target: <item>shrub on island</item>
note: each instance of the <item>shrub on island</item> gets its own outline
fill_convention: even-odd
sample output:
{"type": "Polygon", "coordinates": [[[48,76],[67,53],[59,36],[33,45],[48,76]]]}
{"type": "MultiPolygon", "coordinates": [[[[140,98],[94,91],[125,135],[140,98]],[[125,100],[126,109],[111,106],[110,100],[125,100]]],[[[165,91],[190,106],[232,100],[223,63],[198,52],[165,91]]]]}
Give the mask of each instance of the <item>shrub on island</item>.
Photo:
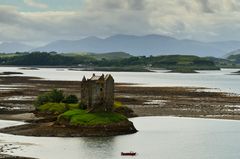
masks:
{"type": "Polygon", "coordinates": [[[78,98],[74,95],[69,95],[68,97],[67,95],[63,101],[63,103],[65,103],[72,104],[70,103],[75,104],[79,102],[78,98]]]}
{"type": "Polygon", "coordinates": [[[61,103],[74,104],[78,103],[78,98],[74,95],[67,95],[69,96],[64,95],[63,91],[62,90],[54,89],[49,92],[44,92],[46,93],[41,94],[38,96],[36,102],[35,100],[35,105],[38,109],[38,107],[47,103],[61,103]]]}

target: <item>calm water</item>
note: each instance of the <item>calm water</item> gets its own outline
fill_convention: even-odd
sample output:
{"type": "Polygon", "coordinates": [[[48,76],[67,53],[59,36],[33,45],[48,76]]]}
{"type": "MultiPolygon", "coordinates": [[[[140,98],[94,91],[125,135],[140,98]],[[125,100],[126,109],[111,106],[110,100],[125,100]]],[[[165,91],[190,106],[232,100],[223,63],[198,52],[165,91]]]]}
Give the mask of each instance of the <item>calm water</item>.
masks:
{"type": "MultiPolygon", "coordinates": [[[[172,117],[146,117],[144,118],[136,118],[132,119],[139,132],[135,134],[114,137],[102,138],[46,138],[26,137],[0,134],[0,145],[8,143],[12,143],[20,148],[7,152],[10,154],[33,157],[37,157],[43,159],[81,159],[116,159],[127,158],[150,159],[230,159],[240,159],[239,145],[240,141],[240,121],[180,118],[172,117]],[[121,157],[120,154],[122,151],[127,152],[132,150],[138,152],[137,157],[121,157]]],[[[114,77],[116,82],[137,83],[150,86],[189,86],[213,88],[217,90],[235,93],[240,93],[240,76],[236,75],[228,75],[232,72],[238,71],[233,69],[224,69],[220,71],[202,71],[198,74],[193,74],[163,73],[166,71],[158,71],[157,73],[111,72],[114,77]]],[[[22,70],[16,67],[0,67],[0,72],[5,71],[14,71],[23,72],[25,76],[30,76],[41,77],[50,80],[76,80],[80,81],[85,74],[89,78],[93,72],[73,71],[64,70],[60,71],[56,69],[22,70]]],[[[0,127],[4,127],[19,124],[20,122],[0,121],[0,127]]],[[[97,72],[99,75],[103,72],[97,72]]]]}
{"type": "MultiPolygon", "coordinates": [[[[12,143],[21,146],[22,150],[13,150],[13,154],[26,156],[37,157],[44,159],[81,159],[114,159],[131,158],[133,157],[121,157],[120,155],[121,151],[128,151],[132,150],[138,152],[138,156],[132,158],[142,159],[213,159],[239,159],[240,157],[239,145],[240,141],[240,121],[220,120],[198,119],[170,117],[142,117],[132,119],[139,132],[135,134],[114,137],[102,138],[47,138],[25,137],[0,134],[1,143],[12,143]]],[[[12,122],[0,121],[1,127],[9,125],[13,125],[17,122],[12,122]]]]}
{"type": "MultiPolygon", "coordinates": [[[[240,75],[229,75],[233,72],[237,72],[237,69],[224,69],[220,71],[202,71],[197,74],[191,74],[169,73],[164,73],[167,71],[160,71],[152,73],[146,72],[145,73],[141,72],[110,72],[114,77],[116,82],[133,83],[137,83],[142,85],[157,86],[190,86],[201,87],[214,88],[220,91],[235,93],[240,93],[240,75]]],[[[16,67],[0,67],[0,72],[5,71],[14,71],[23,72],[25,76],[33,76],[51,80],[75,80],[80,81],[85,74],[89,78],[93,72],[89,71],[70,71],[66,69],[59,71],[59,69],[51,68],[42,68],[39,70],[22,70],[16,67]]],[[[94,72],[100,75],[103,73],[105,74],[109,72],[94,72]]]]}

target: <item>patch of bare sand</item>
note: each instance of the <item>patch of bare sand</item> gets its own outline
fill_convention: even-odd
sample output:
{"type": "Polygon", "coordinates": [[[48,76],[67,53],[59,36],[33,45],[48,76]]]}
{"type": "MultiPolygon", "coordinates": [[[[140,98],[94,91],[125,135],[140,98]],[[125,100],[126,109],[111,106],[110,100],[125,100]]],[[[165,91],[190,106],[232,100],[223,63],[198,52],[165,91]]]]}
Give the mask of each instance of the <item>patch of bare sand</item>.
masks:
{"type": "Polygon", "coordinates": [[[7,120],[22,121],[27,121],[39,119],[40,118],[36,117],[34,113],[23,113],[21,114],[0,114],[0,119],[3,120],[7,120]]]}

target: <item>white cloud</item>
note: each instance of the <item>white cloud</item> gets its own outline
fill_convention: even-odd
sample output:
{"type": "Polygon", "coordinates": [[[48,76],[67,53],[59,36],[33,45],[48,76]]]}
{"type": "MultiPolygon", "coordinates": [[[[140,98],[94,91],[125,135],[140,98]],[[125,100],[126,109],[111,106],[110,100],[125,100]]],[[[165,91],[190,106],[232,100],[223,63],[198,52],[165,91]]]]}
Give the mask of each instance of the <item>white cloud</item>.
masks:
{"type": "Polygon", "coordinates": [[[133,34],[137,35],[154,34],[159,34],[170,35],[179,38],[189,38],[197,40],[223,40],[236,39],[240,40],[240,18],[240,0],[173,0],[169,1],[163,0],[97,0],[85,0],[82,7],[77,11],[55,11],[33,12],[19,12],[16,7],[8,8],[11,6],[0,6],[0,39],[3,41],[20,40],[28,42],[44,42],[62,39],[77,39],[88,36],[101,36],[105,37],[115,34],[133,34]]]}
{"type": "Polygon", "coordinates": [[[48,7],[48,5],[44,3],[37,2],[34,0],[23,0],[26,5],[37,8],[43,9],[47,9],[48,7]]]}

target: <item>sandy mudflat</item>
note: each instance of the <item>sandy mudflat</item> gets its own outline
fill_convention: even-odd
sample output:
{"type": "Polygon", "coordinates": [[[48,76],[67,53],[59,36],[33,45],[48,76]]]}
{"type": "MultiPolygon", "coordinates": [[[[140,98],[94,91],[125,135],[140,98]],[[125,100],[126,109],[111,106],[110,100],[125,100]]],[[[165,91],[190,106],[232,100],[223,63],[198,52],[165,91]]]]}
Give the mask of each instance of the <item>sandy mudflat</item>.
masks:
{"type": "MultiPolygon", "coordinates": [[[[176,87],[141,87],[137,85],[117,83],[115,87],[115,100],[121,102],[125,106],[132,108],[138,116],[174,116],[197,117],[228,119],[240,119],[240,95],[217,92],[206,92],[206,88],[176,87]]],[[[34,117],[32,114],[28,114],[35,110],[33,104],[36,97],[39,93],[47,91],[53,88],[59,88],[68,94],[76,94],[80,99],[80,92],[81,82],[77,81],[48,81],[33,77],[15,77],[7,76],[5,77],[0,77],[0,83],[1,87],[0,92],[0,119],[19,120],[28,120],[34,117]],[[11,115],[13,114],[22,114],[20,115],[11,115]],[[10,85],[12,89],[8,89],[10,85]]]]}
{"type": "Polygon", "coordinates": [[[0,159],[33,159],[35,158],[22,157],[18,156],[14,156],[2,154],[0,154],[0,159]]]}

